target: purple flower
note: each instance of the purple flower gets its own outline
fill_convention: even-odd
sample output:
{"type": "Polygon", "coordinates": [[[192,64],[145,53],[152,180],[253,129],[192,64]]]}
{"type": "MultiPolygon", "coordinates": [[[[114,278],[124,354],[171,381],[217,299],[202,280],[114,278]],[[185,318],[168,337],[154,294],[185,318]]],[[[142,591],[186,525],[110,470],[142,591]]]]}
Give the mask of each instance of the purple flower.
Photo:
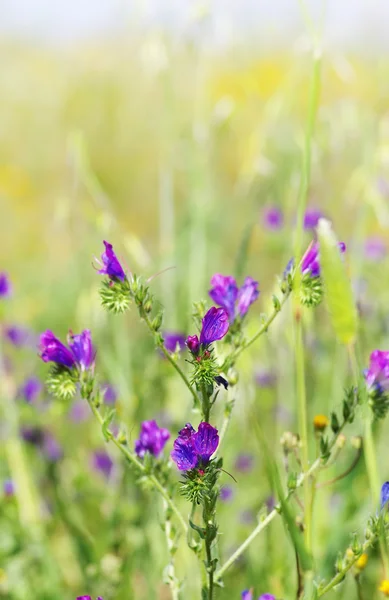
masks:
{"type": "MultiPolygon", "coordinates": [[[[101,256],[103,266],[98,272],[99,274],[106,275],[113,281],[118,280],[123,282],[126,278],[125,273],[120,263],[117,258],[112,245],[106,241],[103,241],[105,248],[104,252],[101,256]]],[[[96,261],[100,264],[101,265],[100,261],[96,261]]]]}
{"type": "Polygon", "coordinates": [[[388,503],[389,499],[389,482],[385,482],[382,487],[381,490],[381,509],[388,503]]]}
{"type": "MultiPolygon", "coordinates": [[[[85,596],[80,596],[75,599],[77,600],[92,600],[91,596],[87,595],[83,595],[85,596]]],[[[102,597],[98,597],[97,600],[103,600],[103,598],[102,597]]]]}
{"type": "Polygon", "coordinates": [[[188,348],[193,354],[197,355],[199,351],[200,347],[200,342],[197,335],[193,335],[195,336],[188,336],[186,340],[186,344],[188,348]]]}
{"type": "Polygon", "coordinates": [[[91,334],[89,330],[84,330],[81,334],[73,335],[70,331],[69,338],[69,345],[70,349],[65,346],[49,329],[40,336],[39,352],[41,357],[44,362],[51,361],[69,368],[77,365],[82,370],[87,369],[93,365],[94,357],[94,352],[91,340],[91,334]]]}
{"type": "Polygon", "coordinates": [[[20,347],[26,345],[30,337],[30,332],[25,328],[17,326],[8,326],[4,328],[4,337],[16,347],[20,347]]]}
{"type": "Polygon", "coordinates": [[[4,495],[9,497],[14,495],[15,491],[15,486],[12,480],[10,479],[8,479],[4,481],[3,485],[3,489],[4,495]]]}
{"type": "Polygon", "coordinates": [[[307,208],[304,216],[304,220],[303,225],[305,230],[315,229],[318,224],[319,219],[323,216],[323,214],[319,209],[312,207],[308,208],[307,208]]]}
{"type": "Polygon", "coordinates": [[[238,297],[238,287],[235,279],[231,276],[224,276],[220,274],[215,274],[211,279],[211,285],[213,286],[209,292],[209,295],[216,304],[222,307],[227,311],[230,322],[232,322],[235,318],[235,304],[238,297]]]}
{"type": "Polygon", "coordinates": [[[241,595],[241,600],[253,600],[253,593],[252,589],[250,590],[244,590],[241,595]]]}
{"type": "Polygon", "coordinates": [[[242,317],[247,313],[248,309],[253,302],[257,299],[259,295],[258,282],[250,277],[246,277],[243,286],[239,290],[237,305],[237,310],[241,317],[242,317]]]}
{"type": "Polygon", "coordinates": [[[377,389],[381,391],[389,391],[389,351],[374,350],[371,354],[369,367],[364,374],[367,386],[370,389],[377,389]]]}
{"type": "Polygon", "coordinates": [[[184,428],[179,431],[178,438],[174,441],[173,450],[170,456],[176,464],[179,470],[185,471],[193,469],[199,465],[203,466],[207,465],[212,455],[217,449],[219,442],[218,430],[205,421],[199,424],[197,433],[189,422],[184,428]]]}
{"type": "Polygon", "coordinates": [[[20,431],[21,436],[26,442],[36,446],[41,446],[43,442],[44,437],[44,433],[42,429],[38,427],[22,427],[20,431]]]}
{"type": "Polygon", "coordinates": [[[375,236],[369,238],[365,240],[364,250],[366,258],[374,262],[377,262],[383,259],[387,253],[387,247],[384,241],[381,237],[375,236]]]}
{"type": "Polygon", "coordinates": [[[94,350],[92,344],[91,338],[91,334],[90,330],[83,330],[81,334],[73,335],[70,331],[68,344],[78,364],[81,368],[81,370],[85,370],[89,368],[93,363],[94,359],[94,350]]]}
{"type": "Polygon", "coordinates": [[[234,495],[234,491],[232,487],[233,486],[226,485],[221,487],[220,492],[220,500],[223,502],[227,502],[231,501],[234,495]]]}
{"type": "Polygon", "coordinates": [[[93,453],[92,460],[92,465],[95,470],[101,473],[108,479],[110,475],[113,468],[113,462],[111,458],[105,450],[98,450],[93,453]]]}
{"type": "Polygon", "coordinates": [[[275,206],[269,206],[264,209],[262,216],[262,221],[264,225],[267,229],[275,231],[281,229],[283,226],[284,221],[283,214],[281,209],[275,206]]]}
{"type": "Polygon", "coordinates": [[[258,599],[259,600],[276,600],[274,595],[273,595],[269,593],[264,593],[266,594],[262,594],[258,599]]]}
{"type": "Polygon", "coordinates": [[[200,344],[206,346],[224,337],[228,331],[229,327],[228,312],[223,308],[211,307],[202,320],[202,327],[200,337],[200,344]]]}
{"type": "Polygon", "coordinates": [[[62,448],[54,436],[49,432],[45,432],[42,446],[42,450],[47,459],[51,462],[56,462],[63,457],[63,452],[62,448]]]}
{"type": "Polygon", "coordinates": [[[211,285],[213,286],[209,292],[210,296],[215,303],[223,308],[227,311],[230,324],[234,321],[238,313],[241,318],[247,313],[249,306],[259,297],[258,282],[247,276],[243,285],[239,290],[235,279],[231,276],[224,276],[220,274],[215,274],[211,279],[211,285]]]}
{"type": "Polygon", "coordinates": [[[164,345],[167,350],[172,353],[176,351],[177,347],[181,352],[185,347],[185,337],[182,333],[176,332],[165,332],[163,335],[164,345]]]}
{"type": "Polygon", "coordinates": [[[270,388],[274,386],[276,382],[276,374],[270,369],[263,368],[256,371],[254,378],[257,385],[261,388],[270,388]]]}
{"type": "Polygon", "coordinates": [[[253,466],[254,458],[252,454],[246,453],[241,453],[237,455],[235,462],[235,467],[238,471],[242,473],[246,473],[252,470],[253,466]]]}
{"type": "Polygon", "coordinates": [[[45,362],[54,362],[70,368],[74,366],[76,362],[75,358],[72,352],[49,330],[46,330],[40,337],[39,349],[41,358],[45,362]]]}
{"type": "MultiPolygon", "coordinates": [[[[319,246],[318,242],[312,242],[307,249],[302,259],[301,267],[301,271],[303,275],[307,274],[311,277],[316,277],[320,276],[321,270],[320,265],[320,261],[319,246]]],[[[339,242],[338,245],[340,252],[343,253],[346,251],[346,244],[343,242],[339,242]]]]}
{"type": "Polygon", "coordinates": [[[19,391],[19,395],[23,397],[27,403],[31,403],[38,397],[41,392],[43,387],[41,382],[36,376],[32,376],[27,378],[20,388],[19,391]]]}
{"type": "Polygon", "coordinates": [[[157,458],[162,452],[166,443],[170,439],[170,434],[168,430],[164,428],[160,428],[154,419],[149,421],[143,421],[139,438],[135,443],[135,453],[142,459],[145,455],[148,452],[157,458]]]}
{"type": "Polygon", "coordinates": [[[4,298],[10,296],[12,292],[12,286],[7,274],[5,272],[1,272],[0,275],[0,298],[4,298]]]}
{"type": "Polygon", "coordinates": [[[102,389],[105,404],[110,405],[114,405],[117,399],[117,393],[115,387],[108,383],[105,383],[102,389]]]}

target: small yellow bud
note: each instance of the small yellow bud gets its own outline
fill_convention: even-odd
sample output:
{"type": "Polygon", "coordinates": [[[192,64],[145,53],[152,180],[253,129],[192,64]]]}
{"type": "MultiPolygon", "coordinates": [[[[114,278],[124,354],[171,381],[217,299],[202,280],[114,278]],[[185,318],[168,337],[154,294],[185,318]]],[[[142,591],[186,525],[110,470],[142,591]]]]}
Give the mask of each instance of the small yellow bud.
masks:
{"type": "Polygon", "coordinates": [[[329,420],[328,419],[325,415],[319,415],[321,414],[314,416],[313,423],[314,429],[317,431],[324,431],[328,425],[329,424],[329,420]]]}
{"type": "Polygon", "coordinates": [[[362,446],[362,437],[360,436],[353,436],[351,439],[351,443],[354,448],[359,450],[362,446]]]}
{"type": "Polygon", "coordinates": [[[378,589],[381,592],[387,597],[389,597],[389,580],[382,580],[378,589]]]}
{"type": "Polygon", "coordinates": [[[354,553],[351,547],[347,548],[345,555],[347,560],[350,561],[354,559],[354,553]]]}
{"type": "Polygon", "coordinates": [[[363,553],[356,562],[355,564],[355,568],[360,571],[364,570],[366,566],[368,561],[368,557],[367,553],[363,553]]]}

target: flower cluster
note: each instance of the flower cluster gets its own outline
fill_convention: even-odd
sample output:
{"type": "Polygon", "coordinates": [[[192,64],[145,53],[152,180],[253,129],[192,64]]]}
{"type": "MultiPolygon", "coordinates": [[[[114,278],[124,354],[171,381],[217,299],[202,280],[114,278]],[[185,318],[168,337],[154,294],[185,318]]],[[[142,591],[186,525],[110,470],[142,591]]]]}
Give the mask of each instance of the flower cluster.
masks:
{"type": "Polygon", "coordinates": [[[99,268],[98,273],[102,275],[106,275],[108,279],[104,281],[100,290],[100,294],[103,306],[108,310],[115,313],[119,313],[123,312],[129,307],[130,301],[130,295],[129,282],[125,272],[116,255],[111,244],[104,240],[105,250],[101,256],[101,260],[95,258],[96,262],[99,268]]]}
{"type": "MultiPolygon", "coordinates": [[[[253,600],[254,597],[252,589],[247,589],[249,590],[244,590],[241,595],[241,599],[244,600],[253,600]]],[[[260,596],[259,596],[258,600],[276,600],[274,595],[273,595],[269,593],[265,593],[260,596]]]]}
{"type": "Polygon", "coordinates": [[[250,277],[246,277],[243,285],[239,288],[234,277],[230,276],[224,276],[220,274],[215,274],[211,279],[212,287],[208,294],[216,304],[224,308],[227,312],[230,323],[233,323],[238,316],[242,318],[246,315],[251,304],[259,297],[258,282],[250,277]]]}
{"type": "Polygon", "coordinates": [[[141,458],[143,458],[147,452],[156,457],[160,456],[167,442],[170,438],[170,434],[168,430],[164,428],[160,428],[154,419],[149,421],[143,421],[139,438],[135,443],[135,453],[141,458]]]}
{"type": "Polygon", "coordinates": [[[197,468],[204,470],[209,462],[211,457],[217,449],[219,442],[218,430],[206,422],[200,422],[197,433],[189,422],[179,432],[178,438],[174,442],[171,457],[180,471],[188,471],[197,468]]]}
{"type": "Polygon", "coordinates": [[[389,408],[389,351],[374,350],[370,356],[369,368],[365,370],[364,374],[369,396],[369,403],[376,418],[384,418],[389,408]]]}
{"type": "Polygon", "coordinates": [[[1,272],[0,275],[0,298],[5,298],[9,297],[12,293],[12,288],[11,283],[8,276],[5,272],[1,272]]]}

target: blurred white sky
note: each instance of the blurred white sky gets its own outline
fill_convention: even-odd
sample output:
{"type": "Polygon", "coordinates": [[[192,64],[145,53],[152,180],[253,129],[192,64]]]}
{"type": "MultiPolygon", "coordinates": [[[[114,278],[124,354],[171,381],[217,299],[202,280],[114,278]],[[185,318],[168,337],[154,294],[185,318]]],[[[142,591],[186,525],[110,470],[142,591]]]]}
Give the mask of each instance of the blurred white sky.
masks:
{"type": "MultiPolygon", "coordinates": [[[[259,41],[265,44],[286,44],[304,31],[302,23],[298,0],[210,0],[203,2],[195,0],[0,0],[0,34],[57,43],[69,42],[107,32],[124,29],[129,25],[161,27],[180,33],[191,31],[194,25],[194,15],[198,14],[202,7],[208,7],[211,17],[207,27],[207,38],[217,44],[244,39],[247,34],[258,34],[259,41]]],[[[328,0],[325,4],[325,44],[338,48],[356,48],[364,51],[373,50],[389,52],[389,0],[328,0]]],[[[318,8],[316,15],[320,14],[322,0],[309,0],[308,5],[318,8]]]]}

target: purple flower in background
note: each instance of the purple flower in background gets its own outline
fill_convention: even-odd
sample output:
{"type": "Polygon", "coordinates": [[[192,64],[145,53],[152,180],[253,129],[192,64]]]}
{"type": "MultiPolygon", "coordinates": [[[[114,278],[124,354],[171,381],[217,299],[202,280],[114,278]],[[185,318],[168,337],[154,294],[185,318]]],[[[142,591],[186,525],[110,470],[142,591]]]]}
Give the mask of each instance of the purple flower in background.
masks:
{"type": "Polygon", "coordinates": [[[19,390],[19,395],[24,398],[27,403],[32,403],[38,397],[41,392],[43,388],[41,381],[35,376],[30,376],[32,377],[27,378],[22,385],[19,390]]]}
{"type": "Polygon", "coordinates": [[[114,405],[117,399],[117,393],[115,387],[108,383],[106,383],[102,388],[103,395],[105,404],[110,405],[114,405]]]}
{"type": "Polygon", "coordinates": [[[3,486],[3,491],[5,496],[9,497],[14,495],[15,491],[15,486],[12,480],[10,479],[8,479],[4,481],[3,486]]]}
{"type": "Polygon", "coordinates": [[[220,492],[220,500],[223,502],[228,502],[232,500],[234,495],[234,491],[232,487],[228,485],[226,485],[221,487],[220,492]]]}
{"type": "Polygon", "coordinates": [[[199,351],[200,347],[200,342],[197,335],[193,335],[195,336],[188,336],[186,340],[186,344],[188,348],[193,354],[197,355],[199,351]]]}
{"type": "Polygon", "coordinates": [[[250,590],[244,590],[241,595],[241,600],[253,600],[253,593],[252,589],[250,590]]]}
{"type": "Polygon", "coordinates": [[[40,446],[43,442],[44,438],[44,433],[42,429],[38,427],[25,427],[25,426],[21,428],[20,433],[23,440],[31,444],[36,446],[40,446]]]}
{"type": "Polygon", "coordinates": [[[237,455],[235,462],[235,469],[242,473],[246,473],[252,470],[254,461],[254,458],[252,454],[248,453],[241,453],[237,455]]]}
{"type": "Polygon", "coordinates": [[[212,343],[223,338],[228,331],[229,327],[228,312],[223,308],[211,307],[202,320],[202,327],[200,337],[200,344],[207,346],[212,343]]]}
{"type": "Polygon", "coordinates": [[[1,272],[0,275],[0,298],[5,298],[10,296],[12,292],[12,288],[11,283],[8,276],[5,272],[1,272]]]}
{"type": "Polygon", "coordinates": [[[269,593],[264,593],[266,594],[262,594],[258,599],[259,600],[276,600],[274,595],[273,595],[269,593]]]}
{"type": "Polygon", "coordinates": [[[90,409],[87,403],[83,400],[76,400],[72,405],[69,412],[69,416],[72,421],[76,423],[80,423],[87,420],[90,415],[90,409]]]}
{"type": "Polygon", "coordinates": [[[310,207],[306,209],[306,211],[304,217],[303,225],[305,230],[315,229],[318,224],[319,219],[323,216],[323,214],[319,209],[312,207],[310,207]]]}
{"type": "Polygon", "coordinates": [[[242,317],[247,313],[249,306],[259,297],[258,282],[247,276],[242,287],[238,288],[236,281],[232,276],[224,276],[220,274],[215,274],[211,279],[211,283],[212,287],[209,294],[213,301],[227,311],[230,324],[234,321],[237,315],[242,317]]]}
{"type": "MultiPolygon", "coordinates": [[[[80,596],[75,599],[77,600],[92,600],[91,596],[87,595],[83,595],[85,596],[80,596]]],[[[97,600],[103,600],[103,598],[102,597],[98,597],[97,600]]]]}
{"type": "Polygon", "coordinates": [[[388,503],[389,499],[389,482],[385,482],[382,487],[381,490],[381,509],[388,503]]]}
{"type": "Polygon", "coordinates": [[[164,332],[163,337],[165,349],[172,353],[176,351],[177,347],[181,352],[185,347],[185,337],[182,333],[176,332],[164,332]]]}
{"type": "Polygon", "coordinates": [[[60,460],[63,456],[63,452],[62,448],[54,436],[49,432],[45,432],[43,439],[42,450],[47,459],[51,462],[56,462],[60,460]]]}
{"type": "Polygon", "coordinates": [[[366,383],[368,388],[380,391],[389,391],[389,351],[374,350],[370,356],[369,368],[364,373],[366,383]]]}
{"type": "Polygon", "coordinates": [[[27,329],[18,326],[12,325],[13,326],[8,326],[4,328],[4,337],[11,343],[16,347],[20,347],[26,345],[30,338],[30,333],[27,329]]]}
{"type": "Polygon", "coordinates": [[[95,470],[101,473],[108,479],[112,471],[113,466],[113,462],[112,460],[105,450],[98,450],[93,453],[92,458],[92,465],[95,470]]]}
{"type": "Polygon", "coordinates": [[[51,361],[69,368],[77,365],[81,370],[85,370],[92,366],[94,361],[94,352],[91,340],[91,334],[89,330],[84,330],[81,334],[73,335],[70,331],[69,336],[69,345],[70,349],[65,346],[49,329],[40,336],[39,352],[41,357],[44,362],[51,361]]]}
{"type": "Polygon", "coordinates": [[[142,459],[145,455],[148,452],[157,458],[161,454],[166,444],[170,437],[170,433],[167,429],[159,427],[155,420],[148,421],[142,421],[141,430],[139,438],[135,443],[135,453],[142,459]]]}
{"type": "Polygon", "coordinates": [[[45,362],[51,361],[69,368],[73,367],[76,362],[75,358],[72,352],[49,330],[46,330],[40,337],[39,349],[41,358],[45,362]]]}
{"type": "Polygon", "coordinates": [[[112,245],[106,241],[103,241],[105,247],[105,251],[101,256],[102,264],[96,259],[98,263],[102,268],[98,270],[98,274],[107,275],[112,281],[119,280],[123,282],[126,278],[125,273],[120,263],[117,258],[112,245]]]}
{"type": "Polygon", "coordinates": [[[205,467],[208,463],[212,455],[217,449],[219,442],[218,430],[205,421],[199,424],[197,433],[189,422],[184,428],[179,431],[178,438],[174,441],[173,450],[171,454],[172,460],[176,463],[179,470],[185,471],[193,469],[199,465],[205,467]]]}
{"type": "Polygon", "coordinates": [[[277,380],[276,375],[272,370],[264,368],[256,370],[254,378],[256,383],[259,387],[264,388],[270,388],[274,386],[277,380]]]}
{"type": "Polygon", "coordinates": [[[382,238],[377,236],[373,236],[366,239],[364,247],[364,252],[367,259],[372,261],[377,262],[381,260],[386,256],[387,252],[387,248],[386,244],[382,238]]]}
{"type": "Polygon", "coordinates": [[[267,229],[275,231],[280,229],[283,227],[284,219],[283,214],[281,209],[275,206],[268,206],[263,210],[262,219],[263,224],[267,229]]]}

